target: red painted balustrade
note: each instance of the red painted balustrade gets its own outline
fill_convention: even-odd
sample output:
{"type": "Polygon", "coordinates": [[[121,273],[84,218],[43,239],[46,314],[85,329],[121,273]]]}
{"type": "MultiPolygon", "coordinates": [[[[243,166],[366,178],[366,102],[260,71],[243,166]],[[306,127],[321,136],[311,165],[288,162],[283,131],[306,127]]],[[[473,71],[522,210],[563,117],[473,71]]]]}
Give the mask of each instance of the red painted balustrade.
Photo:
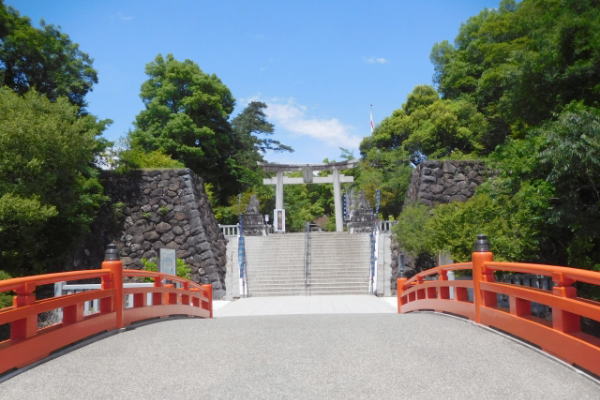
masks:
{"type": "Polygon", "coordinates": [[[123,269],[121,260],[106,258],[100,269],[66,272],[17,278],[0,281],[0,292],[14,292],[13,306],[0,309],[0,326],[7,324],[10,326],[10,338],[0,342],[0,374],[25,366],[48,356],[53,352],[86,338],[107,331],[118,330],[138,321],[174,315],[183,315],[206,318],[212,318],[212,286],[199,284],[176,276],[155,272],[123,269]],[[59,282],[81,280],[94,278],[101,279],[101,289],[37,300],[35,293],[37,287],[59,282]],[[38,314],[58,309],[62,311],[62,322],[43,328],[38,328],[38,314]],[[154,281],[154,287],[123,287],[123,280],[128,277],[149,278],[154,281]],[[84,315],[84,302],[98,300],[99,306],[98,312],[90,315],[84,315]],[[125,296],[133,294],[133,307],[125,308],[125,296]],[[151,304],[147,304],[148,293],[152,299],[151,304]]]}
{"type": "Polygon", "coordinates": [[[472,254],[472,262],[439,266],[422,272],[409,279],[401,278],[397,280],[398,312],[403,313],[421,310],[431,310],[455,314],[466,317],[474,321],[500,330],[525,340],[568,362],[600,376],[600,339],[582,331],[582,317],[600,323],[600,302],[578,297],[574,283],[579,282],[600,287],[600,273],[581,269],[558,266],[493,261],[493,254],[485,248],[472,254]],[[495,272],[532,274],[550,277],[554,285],[551,291],[495,281],[495,272]],[[531,303],[536,303],[550,307],[552,311],[551,321],[532,315],[531,303]],[[501,308],[498,304],[498,295],[508,296],[508,309],[501,308]],[[451,270],[468,279],[448,280],[448,274],[451,270]],[[454,293],[451,297],[451,287],[454,293]]]}

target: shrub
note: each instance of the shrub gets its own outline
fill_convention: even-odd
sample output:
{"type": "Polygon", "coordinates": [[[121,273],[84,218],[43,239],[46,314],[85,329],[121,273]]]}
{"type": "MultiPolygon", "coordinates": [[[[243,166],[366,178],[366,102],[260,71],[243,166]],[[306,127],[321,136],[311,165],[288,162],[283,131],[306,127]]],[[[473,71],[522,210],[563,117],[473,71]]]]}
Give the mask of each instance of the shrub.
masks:
{"type": "MultiPolygon", "coordinates": [[[[181,278],[190,279],[191,277],[191,268],[187,265],[183,259],[177,257],[176,262],[176,275],[181,278]]],[[[156,258],[149,259],[143,258],[141,259],[142,265],[144,270],[148,271],[157,272],[158,270],[158,264],[156,258]]],[[[151,281],[153,279],[147,278],[147,280],[151,281]]]]}

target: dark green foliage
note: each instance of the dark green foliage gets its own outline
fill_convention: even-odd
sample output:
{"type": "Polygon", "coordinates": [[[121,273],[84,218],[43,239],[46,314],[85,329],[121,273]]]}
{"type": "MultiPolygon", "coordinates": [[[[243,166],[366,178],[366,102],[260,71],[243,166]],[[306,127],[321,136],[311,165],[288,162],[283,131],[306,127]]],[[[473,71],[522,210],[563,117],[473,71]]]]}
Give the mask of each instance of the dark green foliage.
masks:
{"type": "Polygon", "coordinates": [[[32,27],[29,18],[20,16],[16,10],[6,6],[0,0],[0,85],[5,85],[20,94],[24,93],[33,88],[42,93],[52,100],[56,100],[59,96],[66,96],[71,103],[80,107],[85,107],[84,97],[92,88],[93,84],[97,82],[97,74],[92,65],[92,59],[85,53],[79,50],[78,45],[70,40],[68,36],[52,25],[46,25],[42,20],[40,29],[32,27]]]}
{"type": "Polygon", "coordinates": [[[102,188],[97,178],[97,171],[93,164],[95,158],[105,147],[107,143],[97,138],[105,128],[107,121],[98,121],[92,116],[80,116],[78,107],[72,105],[63,97],[51,102],[43,95],[30,91],[21,97],[7,88],[1,88],[0,93],[0,215],[0,263],[7,272],[17,276],[62,267],[64,253],[87,228],[105,199],[102,188]]]}
{"type": "Polygon", "coordinates": [[[412,159],[421,154],[438,158],[459,158],[488,155],[488,162],[497,176],[480,187],[475,197],[464,203],[437,206],[428,214],[408,207],[399,217],[405,228],[425,223],[423,230],[412,232],[406,244],[413,251],[450,251],[456,260],[469,259],[474,236],[478,233],[489,234],[496,258],[540,262],[596,269],[600,269],[600,64],[600,1],[526,0],[519,2],[503,0],[497,9],[483,11],[463,24],[454,44],[442,41],[433,47],[431,58],[435,68],[434,79],[444,100],[439,100],[423,87],[416,88],[405,105],[382,123],[373,136],[362,142],[361,149],[364,155],[376,148],[383,153],[402,148],[410,153],[412,159]],[[412,248],[413,242],[422,248],[412,248]]]}
{"type": "Polygon", "coordinates": [[[231,160],[231,167],[234,172],[234,176],[240,185],[240,189],[245,190],[251,187],[255,187],[262,184],[262,171],[257,167],[257,163],[264,161],[263,156],[267,151],[286,151],[293,152],[292,148],[268,137],[274,133],[274,126],[266,120],[266,116],[264,110],[267,106],[265,103],[254,101],[248,104],[243,111],[232,120],[231,125],[233,136],[233,149],[234,153],[231,160]]]}
{"type": "Polygon", "coordinates": [[[483,148],[482,141],[488,126],[484,116],[478,112],[475,106],[466,100],[440,100],[434,89],[428,86],[417,86],[409,96],[402,109],[397,110],[389,117],[383,120],[370,137],[364,139],[361,145],[361,151],[365,156],[370,149],[376,148],[386,151],[401,149],[407,152],[411,160],[416,161],[421,157],[436,158],[467,154],[479,154],[483,148]]]}
{"type": "Polygon", "coordinates": [[[598,106],[600,99],[600,3],[595,0],[525,0],[517,4],[513,1],[503,1],[497,10],[485,10],[462,25],[454,46],[445,41],[434,45],[431,56],[436,72],[434,78],[444,98],[451,99],[461,98],[474,102],[491,124],[484,140],[486,152],[490,152],[508,136],[522,137],[529,127],[538,125],[574,99],[590,106],[598,106]]]}
{"type": "Polygon", "coordinates": [[[205,74],[192,60],[178,61],[170,54],[165,57],[158,55],[155,60],[146,66],[146,73],[150,78],[142,85],[141,96],[146,108],[136,116],[135,130],[130,133],[131,147],[148,152],[158,150],[181,162],[214,185],[217,196],[222,199],[238,191],[238,183],[235,176],[235,161],[232,157],[235,151],[234,139],[228,119],[234,107],[234,99],[229,90],[216,75],[205,74]]]}
{"type": "Polygon", "coordinates": [[[397,220],[397,224],[393,228],[393,232],[400,244],[403,250],[412,256],[416,257],[423,253],[427,253],[431,251],[428,234],[425,230],[426,224],[430,218],[431,208],[421,204],[412,204],[404,207],[397,220]]]}
{"type": "Polygon", "coordinates": [[[267,121],[264,113],[265,103],[252,102],[230,123],[229,118],[233,110],[235,102],[229,90],[216,75],[207,75],[192,60],[178,61],[170,54],[165,57],[158,55],[155,60],[146,66],[146,72],[149,78],[142,86],[141,95],[146,108],[136,118],[136,128],[129,136],[132,151],[149,152],[158,151],[190,168],[212,185],[213,195],[219,205],[227,204],[228,197],[261,183],[262,174],[257,165],[266,151],[291,151],[291,148],[265,136],[271,135],[274,131],[273,125],[267,121]]]}
{"type": "Polygon", "coordinates": [[[359,190],[364,191],[367,198],[373,207],[376,190],[381,190],[381,199],[380,214],[384,219],[396,217],[401,210],[404,198],[410,182],[410,178],[413,170],[408,164],[408,154],[401,149],[386,151],[378,149],[372,149],[365,155],[364,159],[355,170],[354,174],[356,177],[354,186],[359,190]]]}
{"type": "MultiPolygon", "coordinates": [[[[1,292],[0,295],[0,309],[4,308],[12,305],[13,295],[10,293],[5,292],[1,292]]],[[[6,272],[2,270],[0,270],[0,281],[3,280],[12,278],[12,276],[6,272]]],[[[2,336],[1,333],[0,336],[2,336]]]]}
{"type": "Polygon", "coordinates": [[[426,225],[429,246],[432,251],[447,250],[458,260],[465,260],[469,257],[473,238],[476,233],[485,233],[490,237],[496,257],[500,259],[541,262],[594,269],[600,269],[600,148],[600,117],[598,113],[580,106],[571,106],[552,121],[533,131],[524,139],[514,139],[499,148],[493,155],[493,166],[499,175],[479,188],[476,196],[465,203],[458,203],[436,207],[426,225]]]}
{"type": "Polygon", "coordinates": [[[234,132],[239,141],[245,145],[243,147],[249,150],[253,150],[257,153],[264,153],[268,151],[286,151],[293,152],[292,148],[283,144],[276,140],[266,137],[262,138],[257,135],[273,135],[275,126],[266,120],[266,116],[263,110],[267,108],[266,103],[255,101],[251,101],[242,112],[233,119],[231,124],[234,132]]]}
{"type": "Polygon", "coordinates": [[[470,259],[475,235],[479,233],[486,234],[490,238],[494,255],[497,260],[539,261],[539,245],[543,235],[543,216],[548,205],[551,193],[549,187],[543,185],[539,186],[525,185],[516,196],[502,195],[496,195],[492,196],[486,193],[481,193],[464,203],[453,203],[436,207],[431,218],[427,222],[425,229],[430,250],[434,253],[441,251],[447,251],[452,255],[455,261],[466,261],[470,259]]]}
{"type": "Polygon", "coordinates": [[[332,185],[322,185],[311,184],[307,185],[286,185],[284,188],[284,207],[286,210],[286,230],[293,232],[299,232],[304,230],[304,226],[306,222],[311,222],[324,215],[329,216],[330,220],[335,222],[332,185]]]}

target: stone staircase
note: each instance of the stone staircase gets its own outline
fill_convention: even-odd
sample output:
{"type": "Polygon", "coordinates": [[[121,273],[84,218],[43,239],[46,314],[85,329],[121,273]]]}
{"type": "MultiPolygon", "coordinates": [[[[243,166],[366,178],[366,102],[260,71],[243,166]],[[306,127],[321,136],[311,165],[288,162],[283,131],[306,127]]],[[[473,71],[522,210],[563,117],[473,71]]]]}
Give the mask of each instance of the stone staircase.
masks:
{"type": "Polygon", "coordinates": [[[305,286],[305,233],[290,233],[282,235],[270,235],[265,237],[255,236],[246,237],[246,249],[248,288],[249,296],[268,296],[324,294],[368,294],[368,286],[370,255],[370,243],[368,234],[329,233],[321,233],[311,232],[310,284],[305,286]]]}
{"type": "Polygon", "coordinates": [[[327,294],[368,294],[369,286],[370,246],[370,234],[351,234],[344,232],[312,232],[311,237],[310,294],[316,295],[327,294]]]}

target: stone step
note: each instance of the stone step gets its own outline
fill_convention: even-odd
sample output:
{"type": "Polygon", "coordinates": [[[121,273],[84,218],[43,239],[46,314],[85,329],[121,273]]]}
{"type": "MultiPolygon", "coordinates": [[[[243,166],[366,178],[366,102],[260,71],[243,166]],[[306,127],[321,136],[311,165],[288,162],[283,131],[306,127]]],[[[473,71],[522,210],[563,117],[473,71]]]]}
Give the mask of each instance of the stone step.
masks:
{"type": "Polygon", "coordinates": [[[266,237],[247,237],[246,242],[246,253],[249,295],[256,296],[296,295],[317,294],[367,294],[370,259],[370,239],[368,234],[351,235],[347,233],[319,233],[313,232],[310,236],[311,251],[310,270],[310,286],[305,289],[305,237],[303,233],[279,235],[273,235],[266,237]]]}
{"type": "MultiPolygon", "coordinates": [[[[273,265],[264,263],[262,264],[248,265],[247,270],[249,272],[254,271],[262,273],[272,271],[290,272],[293,271],[304,271],[305,266],[304,263],[298,263],[283,265],[273,265]]],[[[310,271],[330,271],[334,272],[338,271],[341,272],[349,270],[358,270],[369,271],[370,265],[368,264],[350,263],[342,264],[332,263],[330,264],[322,264],[316,265],[314,264],[310,265],[310,271]]]]}
{"type": "Polygon", "coordinates": [[[304,273],[305,269],[304,264],[297,264],[284,266],[280,266],[264,264],[262,265],[256,265],[247,267],[247,272],[250,273],[264,274],[267,273],[292,273],[296,272],[300,273],[304,273]]]}
{"type": "Polygon", "coordinates": [[[324,266],[326,265],[317,266],[313,265],[310,269],[310,273],[316,273],[321,272],[328,273],[343,273],[349,271],[363,271],[368,274],[369,272],[369,265],[332,265],[324,266]]]}
{"type": "Polygon", "coordinates": [[[319,295],[330,295],[353,294],[368,294],[368,286],[363,287],[349,288],[329,287],[319,288],[307,288],[309,289],[300,288],[283,290],[273,289],[259,289],[253,290],[249,287],[249,295],[252,297],[286,296],[319,295]]]}
{"type": "Polygon", "coordinates": [[[337,285],[329,284],[331,285],[311,286],[305,287],[304,285],[270,286],[252,286],[248,285],[248,290],[250,294],[263,293],[281,293],[286,291],[303,292],[311,291],[309,292],[342,291],[360,291],[367,292],[369,287],[368,284],[352,285],[337,285]]]}
{"type": "Polygon", "coordinates": [[[286,277],[293,278],[300,278],[304,279],[305,274],[304,271],[295,271],[288,273],[278,273],[280,272],[275,273],[269,272],[268,271],[263,273],[249,272],[247,275],[249,279],[261,278],[262,277],[271,277],[281,279],[285,279],[286,277]]]}
{"type": "MultiPolygon", "coordinates": [[[[304,278],[284,279],[264,277],[254,279],[248,279],[248,284],[270,285],[273,284],[304,284],[305,280],[304,278]]],[[[331,279],[311,279],[309,283],[319,285],[326,283],[337,283],[344,284],[348,283],[352,284],[357,283],[368,283],[368,277],[334,277],[331,279]]]]}
{"type": "MultiPolygon", "coordinates": [[[[335,272],[314,271],[308,273],[313,279],[355,277],[369,277],[369,272],[362,269],[358,270],[354,270],[335,272]]],[[[255,279],[265,277],[281,279],[290,278],[304,278],[306,272],[302,271],[293,271],[286,273],[279,271],[274,272],[268,271],[261,272],[249,271],[247,275],[249,279],[255,279]]]]}

